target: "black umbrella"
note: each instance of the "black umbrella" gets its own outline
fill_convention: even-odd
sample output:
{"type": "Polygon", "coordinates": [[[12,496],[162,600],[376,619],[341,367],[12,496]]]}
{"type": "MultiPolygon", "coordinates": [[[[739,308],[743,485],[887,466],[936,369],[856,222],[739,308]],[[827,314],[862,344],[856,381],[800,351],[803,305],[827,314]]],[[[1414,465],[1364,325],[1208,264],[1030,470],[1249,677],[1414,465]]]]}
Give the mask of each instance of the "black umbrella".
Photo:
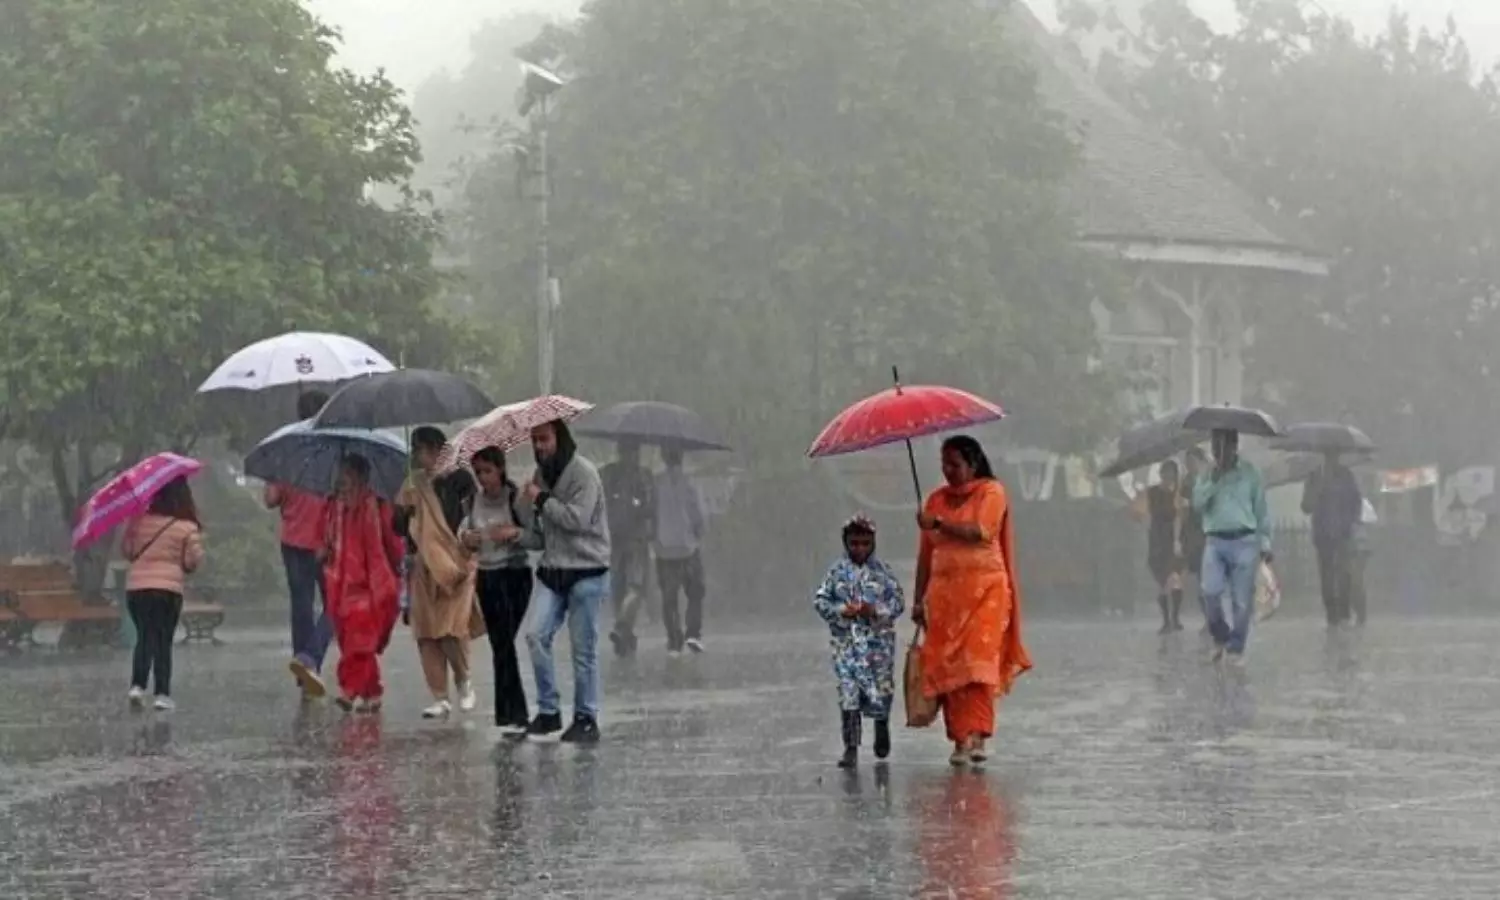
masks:
{"type": "Polygon", "coordinates": [[[726,451],[731,449],[699,415],[681,406],[653,401],[620,403],[585,415],[573,427],[574,433],[584,436],[689,450],[726,451]]]}
{"type": "Polygon", "coordinates": [[[464,420],[483,416],[497,405],[472,383],[455,375],[423,369],[402,369],[396,371],[363,377],[347,384],[332,396],[313,421],[315,428],[343,427],[348,428],[385,428],[464,420]]]}
{"type": "MultiPolygon", "coordinates": [[[[1262,468],[1262,477],[1265,488],[1271,489],[1304,481],[1323,466],[1324,457],[1319,453],[1298,452],[1275,460],[1262,468]]],[[[1366,454],[1350,461],[1354,467],[1370,465],[1374,460],[1366,454]]]]}
{"type": "Polygon", "coordinates": [[[1101,472],[1101,477],[1114,477],[1164,461],[1201,443],[1206,438],[1203,434],[1186,429],[1185,422],[1191,410],[1180,410],[1164,415],[1127,431],[1118,441],[1117,459],[1101,472]]]}
{"type": "Polygon", "coordinates": [[[1288,452],[1323,453],[1372,453],[1376,448],[1370,438],[1361,430],[1353,426],[1336,423],[1299,423],[1288,427],[1282,436],[1271,442],[1272,449],[1288,452]]]}
{"type": "Polygon", "coordinates": [[[1281,430],[1271,415],[1259,409],[1231,406],[1227,404],[1216,406],[1199,406],[1189,411],[1184,422],[1184,428],[1198,432],[1230,431],[1262,437],[1272,438],[1281,435],[1281,430]]]}

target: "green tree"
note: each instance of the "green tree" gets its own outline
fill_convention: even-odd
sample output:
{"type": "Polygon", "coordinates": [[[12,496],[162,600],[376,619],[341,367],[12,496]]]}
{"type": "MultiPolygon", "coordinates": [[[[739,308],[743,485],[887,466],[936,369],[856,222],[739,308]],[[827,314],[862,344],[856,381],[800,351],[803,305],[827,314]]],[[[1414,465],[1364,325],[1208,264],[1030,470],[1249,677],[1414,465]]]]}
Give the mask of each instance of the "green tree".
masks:
{"type": "Polygon", "coordinates": [[[1492,353],[1500,336],[1500,134],[1500,109],[1493,77],[1480,76],[1453,25],[1440,33],[1415,32],[1396,14],[1381,34],[1362,38],[1348,22],[1292,0],[1241,0],[1239,27],[1217,35],[1180,0],[1156,0],[1144,11],[1141,31],[1126,37],[1126,51],[1101,60],[1100,75],[1114,91],[1210,157],[1219,167],[1274,208],[1299,221],[1335,260],[1333,274],[1315,295],[1252,311],[1258,334],[1251,372],[1298,417],[1353,417],[1399,456],[1459,463],[1500,449],[1500,427],[1494,401],[1500,378],[1492,353]]]}
{"type": "MultiPolygon", "coordinates": [[[[657,397],[693,405],[719,420],[763,468],[797,458],[817,426],[842,404],[885,386],[893,362],[914,379],[958,383],[992,394],[1018,413],[1014,425],[1025,439],[1060,448],[1092,445],[1113,396],[1087,364],[1095,346],[1088,302],[1108,285],[1093,261],[1072,246],[1072,224],[1060,208],[1058,187],[1075,163],[1075,149],[1036,95],[1032,74],[1007,39],[1003,14],[968,0],[909,3],[898,0],[596,0],[573,29],[551,29],[525,52],[571,77],[554,105],[552,127],[554,269],[563,287],[557,370],[560,388],[602,399],[657,397]]],[[[526,190],[518,191],[512,154],[500,153],[470,178],[454,234],[472,261],[481,307],[524,328],[533,323],[535,221],[526,190]]]]}
{"type": "Polygon", "coordinates": [[[50,459],[65,517],[110,472],[157,448],[185,445],[212,424],[192,395],[196,385],[225,355],[251,340],[294,327],[362,334],[413,365],[436,360],[453,346],[449,326],[425,306],[439,282],[431,261],[436,221],[410,200],[387,210],[366,197],[370,185],[404,185],[418,154],[411,119],[393,86],[382,77],[363,78],[330,65],[335,37],[293,0],[145,0],[126,14],[107,0],[2,0],[5,29],[0,36],[0,88],[9,99],[0,128],[0,295],[7,327],[0,334],[0,380],[6,435],[33,443],[50,459]]]}

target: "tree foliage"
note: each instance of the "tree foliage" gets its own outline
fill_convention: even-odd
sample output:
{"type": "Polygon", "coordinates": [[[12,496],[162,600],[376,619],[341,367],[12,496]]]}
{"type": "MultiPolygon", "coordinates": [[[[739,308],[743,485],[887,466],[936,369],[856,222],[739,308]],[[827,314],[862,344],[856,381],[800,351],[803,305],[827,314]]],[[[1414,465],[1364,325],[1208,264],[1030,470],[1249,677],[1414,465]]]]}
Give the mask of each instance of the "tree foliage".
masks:
{"type": "Polygon", "coordinates": [[[450,347],[449,331],[423,304],[439,283],[431,262],[435,220],[411,203],[383,209],[365,196],[369,185],[403,185],[418,154],[410,117],[394,87],[382,77],[366,78],[330,66],[335,37],[293,0],[144,0],[125,10],[106,0],[4,0],[0,5],[0,87],[8,100],[0,125],[0,296],[7,328],[0,332],[0,384],[7,434],[33,443],[51,458],[65,516],[108,469],[156,448],[185,443],[205,425],[192,391],[229,352],[252,340],[292,328],[341,331],[371,338],[391,354],[417,364],[450,347]]]}
{"type": "Polygon", "coordinates": [[[1293,0],[1241,0],[1239,27],[1218,35],[1181,0],[1156,0],[1145,9],[1139,33],[1122,35],[1124,51],[1102,59],[1100,73],[1115,91],[1194,147],[1269,205],[1296,219],[1334,259],[1333,275],[1314,297],[1251,311],[1258,334],[1251,372],[1302,417],[1354,418],[1398,455],[1471,462],[1477,448],[1500,450],[1494,399],[1500,380],[1493,349],[1500,341],[1500,107],[1493,78],[1478,75],[1466,47],[1452,25],[1440,33],[1416,32],[1397,14],[1380,35],[1361,37],[1348,22],[1293,0]]]}
{"type": "MultiPolygon", "coordinates": [[[[721,420],[744,449],[788,461],[805,448],[813,430],[842,404],[886,386],[892,363],[913,379],[957,383],[992,394],[1013,409],[1020,437],[1057,448],[1091,444],[1113,396],[1087,364],[1095,345],[1088,303],[1105,285],[1092,261],[1072,246],[1072,224],[1060,209],[1058,187],[1077,159],[1063,128],[1040,103],[1021,53],[1008,43],[1003,14],[971,0],[807,0],[595,0],[574,28],[549,30],[528,52],[571,76],[553,108],[549,160],[553,173],[554,265],[563,293],[557,370],[560,386],[600,399],[665,398],[694,406],[721,420]]],[[[514,177],[514,158],[502,152],[471,178],[456,233],[473,261],[484,307],[523,326],[533,321],[535,218],[514,177]]]]}

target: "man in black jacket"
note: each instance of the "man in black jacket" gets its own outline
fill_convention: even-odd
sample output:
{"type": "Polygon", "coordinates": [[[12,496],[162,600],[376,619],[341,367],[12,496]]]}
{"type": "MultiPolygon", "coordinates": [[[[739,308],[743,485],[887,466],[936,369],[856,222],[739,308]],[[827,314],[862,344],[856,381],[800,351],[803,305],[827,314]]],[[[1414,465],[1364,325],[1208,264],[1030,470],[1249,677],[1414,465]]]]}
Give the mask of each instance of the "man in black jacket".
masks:
{"type": "Polygon", "coordinates": [[[1314,544],[1317,552],[1322,596],[1329,627],[1336,627],[1350,621],[1351,614],[1352,567],[1354,563],[1354,539],[1363,509],[1363,498],[1353,473],[1340,460],[1337,453],[1325,455],[1324,466],[1305,481],[1301,507],[1311,517],[1314,544]]]}

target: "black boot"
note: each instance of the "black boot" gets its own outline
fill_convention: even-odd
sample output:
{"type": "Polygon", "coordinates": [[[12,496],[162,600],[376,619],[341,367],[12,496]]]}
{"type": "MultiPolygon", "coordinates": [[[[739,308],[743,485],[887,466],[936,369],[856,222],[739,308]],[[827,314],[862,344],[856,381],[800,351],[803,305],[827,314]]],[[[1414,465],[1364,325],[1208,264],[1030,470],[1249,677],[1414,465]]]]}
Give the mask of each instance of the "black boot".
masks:
{"type": "Polygon", "coordinates": [[[1168,596],[1164,593],[1158,596],[1158,603],[1162,617],[1162,625],[1158,633],[1165,635],[1173,630],[1168,603],[1168,596]]]}
{"type": "Polygon", "coordinates": [[[841,711],[841,722],[844,751],[837,766],[843,769],[853,769],[857,764],[858,748],[860,744],[862,717],[860,711],[841,711]]]}
{"type": "Polygon", "coordinates": [[[1171,613],[1170,617],[1172,630],[1175,632],[1183,631],[1183,627],[1180,620],[1180,613],[1183,601],[1183,593],[1181,589],[1171,591],[1170,603],[1171,613]]]}
{"type": "Polygon", "coordinates": [[[875,723],[875,733],[874,752],[877,759],[883,760],[888,757],[891,749],[891,742],[889,728],[889,723],[887,719],[877,719],[875,723]]]}

